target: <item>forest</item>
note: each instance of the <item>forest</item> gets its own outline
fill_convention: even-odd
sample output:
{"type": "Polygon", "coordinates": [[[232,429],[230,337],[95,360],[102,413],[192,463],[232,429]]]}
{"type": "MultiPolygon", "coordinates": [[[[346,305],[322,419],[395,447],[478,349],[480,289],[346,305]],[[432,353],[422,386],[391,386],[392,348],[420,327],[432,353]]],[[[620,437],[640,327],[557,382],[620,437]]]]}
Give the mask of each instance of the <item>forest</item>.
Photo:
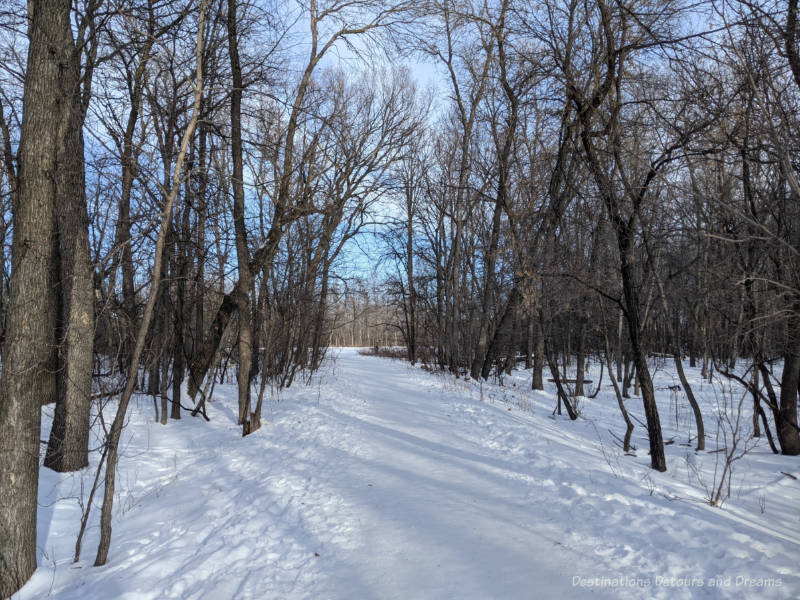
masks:
{"type": "Polygon", "coordinates": [[[216,383],[233,374],[238,398],[237,425],[244,437],[262,428],[262,409],[275,391],[308,383],[334,346],[391,347],[408,362],[469,381],[495,381],[524,364],[532,390],[542,390],[549,378],[570,420],[579,418],[574,401],[592,391],[584,377],[590,361],[604,368],[630,432],[624,399],[634,397],[645,418],[651,469],[668,470],[650,359],[669,360],[691,407],[697,451],[705,450],[710,416],[697,401],[684,364],[747,390],[753,437],[766,437],[772,453],[800,455],[800,28],[795,0],[11,0],[0,8],[0,598],[12,596],[37,570],[37,491],[41,471],[77,472],[99,462],[92,494],[101,514],[95,566],[108,561],[120,444],[132,400],[149,397],[157,422],[178,430],[191,417],[208,420],[216,383]],[[42,409],[53,407],[52,429],[42,432],[42,409]]]}

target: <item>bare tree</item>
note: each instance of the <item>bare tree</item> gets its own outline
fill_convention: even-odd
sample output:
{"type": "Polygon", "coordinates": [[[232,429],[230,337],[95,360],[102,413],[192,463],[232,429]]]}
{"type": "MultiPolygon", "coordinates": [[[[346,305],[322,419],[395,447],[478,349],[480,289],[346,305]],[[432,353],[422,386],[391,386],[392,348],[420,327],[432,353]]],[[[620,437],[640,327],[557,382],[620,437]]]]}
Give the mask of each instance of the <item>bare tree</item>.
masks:
{"type": "Polygon", "coordinates": [[[111,524],[119,443],[128,405],[135,389],[140,359],[144,348],[146,335],[151,322],[160,286],[160,276],[167,234],[172,216],[175,201],[180,189],[182,170],[188,147],[198,120],[203,87],[203,75],[202,62],[204,37],[203,32],[206,16],[207,0],[201,0],[197,21],[196,52],[196,71],[194,89],[194,102],[191,116],[184,132],[178,156],[176,160],[170,188],[165,190],[164,207],[156,244],[153,269],[153,276],[145,310],[139,327],[130,361],[125,388],[121,396],[115,417],[112,423],[107,442],[108,448],[106,466],[105,487],[101,518],[101,535],[95,562],[96,567],[106,564],[111,540],[111,524]]]}

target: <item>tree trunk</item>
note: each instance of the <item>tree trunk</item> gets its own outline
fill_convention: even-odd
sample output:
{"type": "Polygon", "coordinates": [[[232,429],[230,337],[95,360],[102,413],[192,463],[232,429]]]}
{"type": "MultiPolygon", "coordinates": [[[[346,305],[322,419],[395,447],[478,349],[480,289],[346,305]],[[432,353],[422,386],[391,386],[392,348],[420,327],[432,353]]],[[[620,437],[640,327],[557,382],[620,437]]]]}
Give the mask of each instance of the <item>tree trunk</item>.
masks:
{"type": "Polygon", "coordinates": [[[753,413],[752,417],[753,437],[756,438],[761,437],[759,421],[759,414],[758,410],[760,407],[760,399],[758,394],[759,384],[759,374],[758,369],[753,366],[752,381],[752,388],[751,392],[753,399],[753,413]]]}
{"type": "Polygon", "coordinates": [[[576,379],[575,396],[584,396],[585,352],[585,332],[587,317],[583,314],[580,315],[577,337],[576,360],[576,379]]]}
{"type": "Polygon", "coordinates": [[[540,391],[544,389],[543,380],[544,356],[544,343],[545,341],[543,331],[540,324],[537,324],[537,334],[533,364],[532,383],[532,390],[540,390],[540,391]]]}
{"type": "Polygon", "coordinates": [[[62,73],[64,85],[71,89],[70,101],[65,107],[66,130],[59,150],[55,175],[56,185],[55,224],[56,238],[59,244],[59,280],[56,289],[61,299],[59,306],[62,312],[58,320],[64,328],[60,330],[58,360],[56,410],[44,462],[45,466],[59,472],[69,472],[88,466],[88,451],[93,359],[94,324],[93,268],[90,260],[89,229],[85,190],[83,125],[84,119],[81,98],[80,55],[78,49],[72,49],[69,66],[62,73]]]}
{"type": "MultiPolygon", "coordinates": [[[[322,336],[323,328],[327,311],[327,301],[329,281],[329,272],[330,264],[328,258],[328,252],[326,251],[323,258],[323,270],[321,282],[319,305],[319,313],[315,325],[312,349],[311,369],[315,370],[319,368],[323,356],[322,343],[322,336]]],[[[260,392],[259,399],[259,405],[264,394],[260,392]]]]}
{"type": "Polygon", "coordinates": [[[533,361],[535,337],[535,320],[531,317],[529,317],[528,322],[526,342],[525,370],[530,370],[533,366],[533,361]]]}
{"type": "Polygon", "coordinates": [[[124,363],[129,360],[134,336],[137,326],[137,310],[135,292],[135,272],[131,244],[131,200],[137,162],[138,151],[134,139],[142,102],[146,69],[151,55],[151,49],[155,39],[152,20],[148,19],[147,40],[139,53],[139,62],[133,75],[130,96],[130,106],[120,149],[121,175],[121,186],[115,235],[115,243],[119,248],[119,262],[121,267],[122,285],[122,309],[127,321],[124,328],[123,350],[119,359],[124,363]]]}
{"type": "Polygon", "coordinates": [[[231,146],[233,169],[231,180],[233,189],[233,206],[238,273],[240,282],[234,298],[237,308],[239,323],[239,335],[238,342],[239,364],[238,374],[239,424],[243,425],[249,420],[250,404],[250,379],[253,348],[253,331],[250,301],[253,284],[244,214],[243,149],[241,127],[241,105],[243,82],[239,56],[236,23],[237,0],[228,0],[228,18],[227,22],[229,50],[233,87],[231,93],[231,146]]]}
{"type": "MultiPolygon", "coordinates": [[[[409,361],[412,365],[416,363],[417,355],[417,330],[416,323],[417,319],[416,302],[416,295],[414,279],[414,257],[413,234],[413,201],[411,197],[407,198],[408,207],[408,221],[406,231],[407,275],[408,298],[408,355],[409,361]]],[[[411,190],[406,193],[411,194],[411,190]]]]}
{"type": "MultiPolygon", "coordinates": [[[[167,344],[165,343],[160,354],[158,363],[160,372],[160,385],[159,392],[161,400],[161,418],[160,423],[165,426],[168,422],[168,418],[169,398],[168,393],[169,371],[169,359],[167,349],[167,344]]],[[[168,310],[162,311],[162,325],[161,329],[162,335],[166,336],[168,324],[167,321],[168,310]]]]}
{"type": "MultiPolygon", "coordinates": [[[[188,325],[191,317],[191,310],[187,310],[187,295],[189,276],[189,240],[191,236],[190,215],[190,207],[193,199],[190,200],[191,178],[187,178],[184,188],[188,200],[182,208],[181,219],[181,228],[176,241],[174,267],[177,272],[173,279],[175,287],[175,325],[174,329],[175,339],[173,346],[173,371],[172,402],[170,418],[175,419],[181,419],[181,392],[185,371],[185,359],[187,348],[186,338],[188,325]]],[[[192,165],[191,160],[187,165],[187,170],[191,173],[192,165]]]]}
{"type": "Polygon", "coordinates": [[[676,369],[683,388],[692,409],[696,425],[698,438],[697,443],[696,450],[700,451],[705,449],[705,440],[704,425],[701,411],[692,389],[685,375],[679,351],[675,350],[673,356],[676,369]]]}
{"type": "MultiPolygon", "coordinates": [[[[697,432],[697,443],[696,450],[701,451],[705,449],[705,439],[704,424],[701,411],[690,384],[685,375],[682,362],[680,335],[680,320],[677,311],[673,323],[670,318],[670,312],[665,287],[656,266],[653,273],[657,285],[662,306],[675,367],[685,394],[693,411],[697,432]]],[[[740,321],[742,312],[740,310],[740,321]]],[[[650,250],[648,245],[648,254],[650,250]]]]}
{"type": "MultiPolygon", "coordinates": [[[[624,312],[620,307],[617,327],[616,348],[617,349],[616,358],[617,375],[616,376],[618,382],[624,382],[625,375],[623,373],[623,365],[624,357],[623,344],[624,318],[624,312]]],[[[623,398],[628,396],[623,391],[623,398]]]]}
{"type": "Polygon", "coordinates": [[[800,302],[796,302],[793,307],[793,312],[788,321],[788,341],[787,348],[784,358],[784,365],[781,382],[779,413],[780,417],[776,423],[778,439],[782,454],[794,456],[800,454],[800,433],[798,429],[797,409],[798,401],[798,389],[800,385],[800,302]]]}
{"type": "Polygon", "coordinates": [[[474,352],[471,368],[471,378],[476,379],[485,371],[486,353],[489,335],[491,306],[494,299],[496,284],[495,270],[497,258],[501,219],[504,203],[505,190],[499,188],[493,215],[491,235],[484,265],[485,277],[482,302],[479,317],[479,328],[477,342],[477,347],[474,352]]]}
{"type": "Polygon", "coordinates": [[[496,329],[490,344],[487,350],[480,374],[483,379],[487,379],[491,371],[493,365],[497,363],[498,372],[501,368],[499,361],[502,353],[507,347],[513,335],[514,326],[514,317],[519,303],[523,298],[515,285],[510,293],[506,308],[500,321],[496,329]]]}
{"type": "Polygon", "coordinates": [[[167,232],[161,271],[158,277],[158,293],[154,318],[154,330],[150,337],[159,376],[159,386],[158,391],[161,401],[161,424],[166,425],[168,421],[169,397],[168,393],[169,381],[169,370],[171,354],[169,350],[172,345],[174,316],[171,307],[168,264],[172,261],[172,253],[174,233],[171,226],[167,232]]]}
{"type": "Polygon", "coordinates": [[[65,126],[62,107],[69,101],[69,90],[62,79],[64,69],[68,64],[73,43],[70,24],[70,2],[66,0],[36,0],[31,3],[28,56],[23,103],[23,118],[19,151],[18,191],[12,245],[12,273],[2,374],[0,378],[0,537],[0,597],[10,597],[27,581],[36,568],[37,505],[41,396],[39,379],[45,374],[54,340],[48,311],[51,305],[50,270],[51,242],[56,194],[54,172],[65,126]]]}
{"type": "MultiPolygon", "coordinates": [[[[207,135],[205,126],[199,126],[198,172],[197,177],[199,178],[197,198],[197,208],[195,212],[197,217],[195,249],[199,253],[205,256],[206,222],[206,198],[207,190],[206,141],[207,135]]],[[[190,365],[194,363],[200,354],[205,330],[204,312],[205,296],[205,277],[204,260],[197,260],[196,271],[193,291],[194,327],[190,365]]]]}
{"type": "Polygon", "coordinates": [[[659,415],[655,399],[654,389],[646,359],[645,351],[640,338],[639,303],[628,255],[630,244],[629,232],[618,233],[620,240],[621,270],[629,334],[636,373],[641,390],[650,444],[651,466],[654,470],[666,471],[666,463],[659,415]]]}
{"type": "Polygon", "coordinates": [[[571,420],[576,420],[578,416],[572,406],[568,396],[564,390],[561,381],[558,371],[558,366],[554,361],[552,354],[548,346],[546,339],[544,342],[544,353],[547,361],[555,384],[557,389],[558,405],[560,415],[560,408],[562,401],[566,408],[570,419],[571,420]]]}
{"type": "Polygon", "coordinates": [[[614,374],[611,356],[610,344],[604,325],[603,330],[605,355],[611,382],[613,387],[620,411],[626,424],[626,431],[623,443],[623,449],[625,453],[630,452],[630,441],[634,426],[626,409],[620,389],[614,374]]]}
{"type": "Polygon", "coordinates": [[[629,390],[634,374],[634,370],[629,359],[626,355],[623,361],[624,365],[622,383],[622,392],[623,398],[630,398],[629,390]]]}

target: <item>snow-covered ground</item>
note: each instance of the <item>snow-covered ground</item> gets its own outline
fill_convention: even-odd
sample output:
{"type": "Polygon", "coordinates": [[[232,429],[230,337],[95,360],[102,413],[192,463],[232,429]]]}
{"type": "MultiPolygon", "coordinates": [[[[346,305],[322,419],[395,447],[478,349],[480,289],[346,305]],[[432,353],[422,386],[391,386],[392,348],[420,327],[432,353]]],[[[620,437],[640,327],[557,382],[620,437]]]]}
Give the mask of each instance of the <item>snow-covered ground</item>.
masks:
{"type": "MultiPolygon", "coordinates": [[[[625,431],[607,376],[596,400],[581,399],[582,418],[575,422],[553,415],[554,391],[530,392],[530,373],[518,372],[501,386],[430,374],[399,361],[359,355],[355,350],[331,350],[331,358],[309,387],[298,385],[265,405],[263,429],[244,439],[235,423],[235,386],[218,386],[208,422],[188,417],[164,426],[153,422],[152,401],[143,397],[134,403],[124,437],[109,563],[100,569],[92,566],[98,538],[99,509],[94,510],[79,563],[72,563],[81,499],[87,497],[94,471],[62,476],[43,469],[39,497],[40,567],[16,598],[103,599],[228,598],[404,599],[645,598],[800,598],[800,478],[800,459],[772,455],[764,439],[735,463],[730,499],[719,509],[705,502],[725,453],[717,451],[715,412],[742,397],[736,387],[702,384],[695,369],[688,372],[704,407],[709,451],[697,453],[687,443],[694,426],[687,403],[666,388],[676,381],[664,365],[654,373],[668,455],[667,473],[650,471],[645,428],[637,422],[633,438],[635,456],[624,456],[616,438],[625,431]]],[[[636,397],[626,401],[631,414],[643,421],[641,401],[636,397]]],[[[750,427],[749,402],[745,401],[741,427],[750,427]]]]}

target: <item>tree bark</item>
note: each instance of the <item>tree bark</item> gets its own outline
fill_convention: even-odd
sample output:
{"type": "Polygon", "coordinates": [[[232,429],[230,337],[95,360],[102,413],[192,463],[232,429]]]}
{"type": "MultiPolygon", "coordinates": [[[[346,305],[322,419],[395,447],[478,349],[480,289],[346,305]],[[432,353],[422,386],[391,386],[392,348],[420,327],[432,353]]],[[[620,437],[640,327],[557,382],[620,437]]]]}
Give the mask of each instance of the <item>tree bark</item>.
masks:
{"type": "Polygon", "coordinates": [[[66,0],[36,0],[31,3],[28,58],[23,101],[23,116],[19,154],[18,192],[13,233],[11,290],[0,389],[0,530],[0,597],[10,597],[26,582],[36,568],[37,501],[41,395],[39,378],[44,374],[55,341],[48,312],[51,305],[52,290],[50,284],[52,236],[56,193],[54,172],[66,124],[63,120],[63,106],[70,101],[70,90],[63,77],[69,62],[73,42],[70,24],[70,2],[66,0]]]}
{"type": "Polygon", "coordinates": [[[407,218],[406,229],[406,244],[407,266],[406,272],[408,295],[408,346],[407,351],[409,361],[412,365],[416,363],[417,353],[417,331],[416,324],[417,320],[416,301],[416,294],[414,278],[414,228],[413,224],[414,214],[414,190],[410,186],[405,189],[406,199],[407,218]]]}
{"type": "MultiPolygon", "coordinates": [[[[537,333],[533,363],[532,384],[532,390],[544,390],[543,380],[544,356],[545,349],[544,344],[545,340],[543,331],[540,324],[537,324],[537,333]]],[[[533,315],[531,318],[534,319],[533,315]]]]}
{"type": "Polygon", "coordinates": [[[585,396],[584,388],[585,372],[585,330],[588,317],[582,311],[579,320],[577,336],[576,361],[576,377],[575,396],[585,396]]]}
{"type": "Polygon", "coordinates": [[[666,471],[666,462],[659,415],[655,399],[654,389],[646,359],[644,348],[641,341],[640,332],[638,297],[633,280],[632,270],[627,255],[628,249],[627,236],[622,236],[620,242],[620,254],[626,257],[621,260],[621,269],[629,333],[636,372],[641,389],[650,445],[651,467],[655,470],[666,471]]]}
{"type": "Polygon", "coordinates": [[[241,106],[243,82],[239,54],[236,24],[237,14],[237,0],[228,0],[228,18],[227,22],[229,51],[233,87],[231,93],[231,147],[233,167],[232,177],[233,199],[233,212],[239,281],[234,298],[239,320],[239,332],[238,343],[239,363],[238,376],[239,424],[243,425],[250,419],[250,379],[253,348],[253,332],[250,299],[253,286],[253,278],[250,266],[250,255],[244,218],[243,148],[241,126],[241,106]]]}
{"type": "Polygon", "coordinates": [[[487,350],[480,374],[483,379],[487,379],[494,364],[499,372],[502,367],[499,362],[502,353],[507,347],[513,335],[514,316],[522,296],[515,285],[511,290],[505,310],[492,338],[491,342],[487,350]]]}
{"type": "Polygon", "coordinates": [[[798,388],[800,384],[800,302],[795,302],[788,324],[788,338],[787,349],[784,355],[784,366],[781,381],[779,413],[779,418],[776,423],[778,439],[782,454],[794,456],[800,454],[800,433],[798,429],[797,409],[798,401],[798,388]]]}
{"type": "Polygon", "coordinates": [[[56,174],[55,235],[59,249],[59,278],[55,292],[60,295],[59,340],[56,407],[44,465],[58,472],[70,472],[88,466],[88,450],[93,360],[94,322],[93,268],[90,260],[89,227],[85,187],[83,124],[85,115],[82,99],[80,52],[73,44],[69,64],[62,74],[64,85],[71,88],[70,101],[64,106],[66,127],[57,158],[56,174]]]}

